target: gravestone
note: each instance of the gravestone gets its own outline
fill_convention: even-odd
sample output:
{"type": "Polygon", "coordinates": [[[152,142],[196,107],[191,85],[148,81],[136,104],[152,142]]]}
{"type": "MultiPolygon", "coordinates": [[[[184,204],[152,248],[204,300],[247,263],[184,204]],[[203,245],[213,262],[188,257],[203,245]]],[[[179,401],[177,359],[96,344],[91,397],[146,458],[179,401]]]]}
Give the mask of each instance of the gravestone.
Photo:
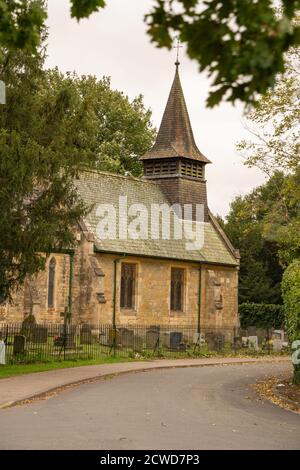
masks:
{"type": "Polygon", "coordinates": [[[146,332],[146,347],[147,349],[151,349],[156,348],[159,342],[160,332],[160,326],[154,325],[153,324],[146,332]]]}
{"type": "Polygon", "coordinates": [[[33,331],[36,325],[36,320],[34,316],[35,315],[30,314],[23,320],[20,334],[25,336],[28,341],[32,341],[31,340],[33,334],[33,331]]]}
{"type": "Polygon", "coordinates": [[[257,329],[258,342],[258,346],[261,347],[262,347],[265,341],[268,334],[267,330],[265,329],[259,329],[258,331],[257,329]]]}
{"type": "Polygon", "coordinates": [[[255,331],[257,330],[255,326],[250,326],[247,328],[248,334],[248,336],[255,336],[257,332],[255,331]]]}
{"type": "Polygon", "coordinates": [[[92,331],[91,326],[87,324],[83,324],[80,329],[80,344],[87,345],[91,345],[92,343],[92,331]]]}
{"type": "Polygon", "coordinates": [[[203,345],[205,342],[205,337],[203,333],[198,333],[198,332],[193,334],[193,344],[203,345]]]}
{"type": "Polygon", "coordinates": [[[170,335],[170,349],[177,350],[180,348],[180,345],[182,341],[182,332],[171,332],[170,335]]]}
{"type": "Polygon", "coordinates": [[[6,347],[5,343],[1,338],[0,340],[0,365],[5,365],[6,363],[6,356],[5,358],[6,351],[6,347]]]}
{"type": "Polygon", "coordinates": [[[239,349],[242,348],[243,344],[242,341],[242,337],[240,336],[234,336],[233,343],[233,348],[239,349]]]}
{"type": "Polygon", "coordinates": [[[148,349],[152,349],[156,347],[158,343],[159,339],[160,336],[158,332],[150,331],[150,330],[146,332],[146,348],[148,349]]]}
{"type": "Polygon", "coordinates": [[[135,352],[141,352],[143,348],[143,338],[139,336],[134,336],[133,341],[133,348],[135,352]]]}
{"type": "Polygon", "coordinates": [[[72,349],[76,348],[75,338],[76,330],[76,325],[67,325],[65,328],[64,325],[61,325],[60,332],[60,336],[56,337],[54,340],[54,344],[55,346],[67,349],[72,349]]]}
{"type": "Polygon", "coordinates": [[[215,351],[219,351],[224,347],[225,341],[225,336],[222,334],[221,333],[209,332],[208,334],[207,332],[205,338],[209,349],[215,351]]]}
{"type": "Polygon", "coordinates": [[[162,346],[166,348],[170,348],[170,332],[164,332],[161,336],[161,340],[162,346]]]}
{"type": "Polygon", "coordinates": [[[14,336],[13,351],[13,355],[23,354],[25,353],[26,343],[26,337],[23,335],[16,335],[14,336]]]}
{"type": "Polygon", "coordinates": [[[31,338],[32,342],[38,344],[47,343],[48,335],[48,328],[44,326],[36,325],[32,330],[31,338]]]}
{"type": "Polygon", "coordinates": [[[249,349],[253,349],[257,350],[259,349],[258,346],[258,337],[256,336],[248,336],[249,349]]]}
{"type": "Polygon", "coordinates": [[[273,351],[274,351],[278,352],[282,350],[283,346],[283,343],[281,339],[279,339],[275,338],[274,340],[273,338],[273,351]]]}
{"type": "Polygon", "coordinates": [[[126,328],[120,328],[119,331],[120,337],[120,341],[121,345],[125,347],[131,348],[133,347],[134,339],[134,331],[126,328]]]}

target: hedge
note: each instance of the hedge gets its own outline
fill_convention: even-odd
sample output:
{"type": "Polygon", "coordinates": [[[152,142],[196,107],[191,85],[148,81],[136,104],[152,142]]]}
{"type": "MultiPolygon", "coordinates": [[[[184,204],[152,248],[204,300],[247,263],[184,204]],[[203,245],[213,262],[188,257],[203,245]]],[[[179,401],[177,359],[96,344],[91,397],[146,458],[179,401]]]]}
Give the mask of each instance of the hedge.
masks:
{"type": "Polygon", "coordinates": [[[255,326],[258,328],[272,328],[281,329],[284,324],[284,309],[282,305],[270,304],[243,303],[239,305],[239,312],[240,320],[242,328],[246,328],[251,326],[255,326]]]}
{"type": "MultiPolygon", "coordinates": [[[[300,340],[300,260],[296,259],[291,263],[283,273],[282,286],[282,290],[284,305],[284,309],[288,335],[291,343],[297,340],[300,340]]],[[[294,383],[300,385],[300,364],[294,364],[294,383]]]]}

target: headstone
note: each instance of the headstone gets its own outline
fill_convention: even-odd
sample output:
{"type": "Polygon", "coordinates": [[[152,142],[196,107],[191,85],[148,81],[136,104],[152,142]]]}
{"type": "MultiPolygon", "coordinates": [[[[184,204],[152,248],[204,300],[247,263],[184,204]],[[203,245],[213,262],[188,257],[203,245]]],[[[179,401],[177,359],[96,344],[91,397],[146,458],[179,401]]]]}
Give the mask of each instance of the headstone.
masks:
{"type": "Polygon", "coordinates": [[[176,350],[178,350],[182,341],[182,332],[171,332],[170,335],[170,348],[176,350]]]}
{"type": "Polygon", "coordinates": [[[267,334],[267,330],[263,329],[259,329],[258,331],[257,329],[258,345],[261,348],[265,342],[267,334]]]}
{"type": "Polygon", "coordinates": [[[0,340],[0,364],[2,365],[6,364],[6,357],[5,359],[6,347],[5,342],[2,340],[0,340]]]}
{"type": "Polygon", "coordinates": [[[283,347],[283,343],[281,339],[273,339],[273,351],[277,351],[275,352],[281,351],[283,347]]]}
{"type": "Polygon", "coordinates": [[[120,328],[119,331],[120,337],[120,341],[121,345],[125,347],[131,348],[133,347],[134,339],[134,331],[126,328],[120,328]]]}
{"type": "Polygon", "coordinates": [[[284,330],[274,330],[273,333],[273,338],[276,339],[281,339],[279,340],[284,341],[284,330]]]}
{"type": "Polygon", "coordinates": [[[76,325],[68,325],[64,327],[64,325],[61,325],[60,330],[60,336],[54,338],[54,344],[55,346],[67,349],[72,349],[76,348],[75,338],[76,330],[76,325]]]}
{"type": "Polygon", "coordinates": [[[243,346],[242,337],[240,336],[235,336],[233,340],[233,347],[237,349],[241,349],[243,346]]]}
{"type": "Polygon", "coordinates": [[[14,336],[13,351],[13,355],[23,354],[25,353],[26,343],[26,337],[23,335],[16,335],[14,336]]]}
{"type": "Polygon", "coordinates": [[[36,320],[34,316],[35,315],[30,314],[23,320],[20,334],[25,336],[28,341],[31,341],[32,337],[33,331],[36,325],[36,320]]]}
{"type": "Polygon", "coordinates": [[[91,326],[87,324],[83,324],[80,329],[80,344],[87,345],[91,345],[92,343],[92,331],[91,326]]]}
{"type": "Polygon", "coordinates": [[[146,348],[149,349],[153,349],[158,346],[157,345],[159,341],[160,333],[157,331],[148,330],[146,333],[146,348]]]}
{"type": "Polygon", "coordinates": [[[133,341],[133,347],[134,351],[139,352],[141,352],[143,348],[143,338],[139,336],[134,336],[133,341]]]}
{"type": "Polygon", "coordinates": [[[106,328],[99,331],[99,341],[100,345],[106,346],[110,346],[110,330],[109,330],[106,328]]]}
{"type": "Polygon", "coordinates": [[[205,343],[205,337],[203,333],[194,333],[193,336],[193,344],[197,344],[201,345],[205,343]]]}
{"type": "Polygon", "coordinates": [[[162,346],[166,348],[170,348],[170,332],[164,332],[161,336],[161,340],[162,346]]]}
{"type": "Polygon", "coordinates": [[[206,334],[205,338],[208,345],[208,348],[214,351],[219,351],[223,348],[225,343],[225,339],[224,335],[220,333],[211,332],[206,334]]]}
{"type": "Polygon", "coordinates": [[[248,344],[249,349],[253,349],[257,350],[259,349],[258,346],[258,337],[256,336],[248,336],[248,340],[249,346],[248,344]]]}
{"type": "Polygon", "coordinates": [[[256,327],[254,326],[250,326],[247,328],[248,334],[248,336],[255,336],[257,334],[256,329],[256,327]]]}
{"type": "Polygon", "coordinates": [[[31,336],[32,342],[38,344],[47,343],[48,337],[48,331],[47,327],[38,325],[32,329],[32,334],[31,336]]]}

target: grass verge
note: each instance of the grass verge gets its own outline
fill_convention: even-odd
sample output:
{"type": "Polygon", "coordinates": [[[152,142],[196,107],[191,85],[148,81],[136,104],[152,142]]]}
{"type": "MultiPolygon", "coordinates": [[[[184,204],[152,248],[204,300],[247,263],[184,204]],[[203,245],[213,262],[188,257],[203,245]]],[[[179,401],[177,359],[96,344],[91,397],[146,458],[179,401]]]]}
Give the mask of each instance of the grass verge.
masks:
{"type": "Polygon", "coordinates": [[[117,357],[106,356],[96,360],[75,360],[57,361],[41,363],[25,364],[16,364],[0,365],[0,379],[18,375],[39,372],[52,370],[59,369],[68,368],[91,365],[110,364],[114,363],[127,362],[138,361],[136,359],[117,357]]]}

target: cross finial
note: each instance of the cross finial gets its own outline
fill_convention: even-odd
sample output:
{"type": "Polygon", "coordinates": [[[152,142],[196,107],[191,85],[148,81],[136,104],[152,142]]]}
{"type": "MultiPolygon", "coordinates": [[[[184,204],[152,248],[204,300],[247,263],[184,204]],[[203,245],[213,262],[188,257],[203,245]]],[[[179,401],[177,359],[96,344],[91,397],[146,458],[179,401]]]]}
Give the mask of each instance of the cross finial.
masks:
{"type": "Polygon", "coordinates": [[[176,60],[175,64],[177,68],[180,64],[179,59],[179,52],[180,48],[182,48],[183,47],[180,42],[179,36],[175,37],[176,43],[175,47],[172,48],[177,49],[177,53],[176,60]]]}

